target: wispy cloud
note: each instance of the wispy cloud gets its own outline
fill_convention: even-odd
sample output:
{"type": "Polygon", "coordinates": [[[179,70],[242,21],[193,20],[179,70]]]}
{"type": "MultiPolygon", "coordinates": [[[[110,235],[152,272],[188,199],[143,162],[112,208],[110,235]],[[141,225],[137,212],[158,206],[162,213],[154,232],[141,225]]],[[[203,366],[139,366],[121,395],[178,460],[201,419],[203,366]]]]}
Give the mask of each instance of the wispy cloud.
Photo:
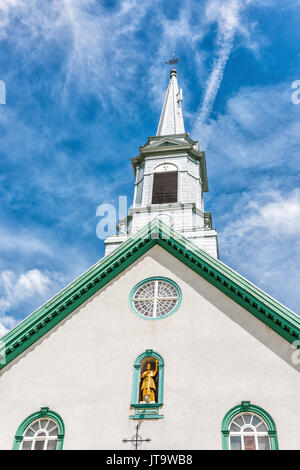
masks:
{"type": "Polygon", "coordinates": [[[211,200],[214,210],[214,220],[219,231],[220,258],[276,298],[296,311],[299,311],[300,298],[298,294],[300,253],[300,224],[299,155],[300,141],[299,106],[292,105],[290,83],[286,82],[282,84],[241,88],[236,94],[227,101],[224,112],[209,122],[209,130],[214,137],[210,139],[207,151],[208,159],[208,171],[210,176],[211,200]]]}
{"type": "MultiPolygon", "coordinates": [[[[289,168],[298,171],[299,167],[299,158],[300,136],[299,106],[293,105],[291,99],[292,90],[290,82],[282,82],[274,85],[243,87],[227,101],[224,112],[219,114],[216,119],[210,121],[208,129],[215,138],[210,140],[208,149],[210,170],[214,172],[214,176],[224,174],[220,181],[221,186],[226,182],[231,183],[231,186],[236,184],[236,177],[241,178],[240,182],[247,183],[246,188],[253,184],[257,184],[257,179],[249,178],[249,170],[258,172],[263,169],[277,168],[281,172],[286,172],[289,168]],[[225,176],[222,169],[225,162],[227,170],[225,176]]],[[[288,176],[293,179],[293,171],[288,176]]],[[[265,174],[260,176],[268,177],[272,175],[265,174]]]]}
{"type": "Polygon", "coordinates": [[[49,96],[56,100],[67,99],[68,104],[73,87],[81,87],[82,92],[93,92],[105,105],[113,99],[120,103],[126,101],[123,92],[130,87],[130,77],[134,77],[143,54],[135,33],[141,29],[145,16],[157,1],[151,2],[140,2],[136,0],[124,0],[117,3],[115,7],[106,8],[98,0],[53,0],[46,2],[19,0],[5,0],[0,4],[1,24],[1,33],[8,41],[12,41],[18,52],[23,54],[22,62],[26,64],[26,59],[30,58],[31,67],[35,60],[41,60],[42,56],[44,64],[51,63],[54,57],[47,54],[48,49],[56,50],[59,63],[56,69],[56,80],[50,82],[49,96]],[[127,77],[124,81],[125,70],[127,77]]]}
{"type": "Polygon", "coordinates": [[[300,314],[299,308],[300,300],[299,286],[300,280],[299,270],[300,234],[300,189],[287,193],[272,190],[264,193],[252,193],[247,204],[244,199],[242,208],[240,202],[236,203],[233,211],[235,215],[230,218],[220,234],[222,257],[234,267],[238,265],[239,271],[273,296],[300,314]]]}

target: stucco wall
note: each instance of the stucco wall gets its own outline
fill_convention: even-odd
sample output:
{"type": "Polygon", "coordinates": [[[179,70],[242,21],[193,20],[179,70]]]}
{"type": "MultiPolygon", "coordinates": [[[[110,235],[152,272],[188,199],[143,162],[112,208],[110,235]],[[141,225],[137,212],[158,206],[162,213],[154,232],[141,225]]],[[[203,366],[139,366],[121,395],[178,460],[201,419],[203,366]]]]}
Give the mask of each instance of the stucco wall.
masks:
{"type": "Polygon", "coordinates": [[[221,449],[221,422],[226,412],[244,399],[262,407],[272,415],[277,427],[280,449],[300,449],[299,407],[300,375],[291,362],[292,347],[288,343],[246,311],[157,245],[134,264],[5,368],[0,374],[0,449],[11,449],[17,427],[27,416],[43,407],[49,407],[63,418],[66,430],[64,449],[133,449],[130,444],[122,444],[122,438],[133,436],[136,422],[128,418],[134,413],[130,406],[134,362],[138,355],[148,349],[153,349],[163,357],[165,365],[163,420],[144,420],[140,430],[142,437],[151,437],[151,443],[142,445],[144,449],[221,449]],[[144,278],[157,275],[169,277],[179,285],[182,291],[182,302],[177,312],[167,318],[154,321],[144,320],[135,315],[129,307],[128,298],[132,287],[144,278]]]}

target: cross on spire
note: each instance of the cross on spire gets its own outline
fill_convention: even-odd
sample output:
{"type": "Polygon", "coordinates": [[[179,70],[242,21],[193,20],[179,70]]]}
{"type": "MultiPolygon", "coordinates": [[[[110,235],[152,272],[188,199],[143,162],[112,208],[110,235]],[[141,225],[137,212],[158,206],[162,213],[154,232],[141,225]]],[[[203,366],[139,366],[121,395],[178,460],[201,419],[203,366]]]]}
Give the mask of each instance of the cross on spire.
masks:
{"type": "Polygon", "coordinates": [[[138,447],[139,446],[144,442],[145,442],[149,443],[151,440],[150,438],[142,439],[142,438],[138,433],[138,431],[141,425],[137,423],[136,428],[136,434],[130,439],[126,439],[128,438],[123,439],[122,442],[125,443],[131,442],[132,444],[135,448],[136,451],[138,447]]]}
{"type": "Polygon", "coordinates": [[[165,62],[165,64],[168,64],[173,65],[179,62],[179,59],[176,59],[175,56],[175,50],[173,50],[172,55],[173,55],[171,60],[165,62]]]}

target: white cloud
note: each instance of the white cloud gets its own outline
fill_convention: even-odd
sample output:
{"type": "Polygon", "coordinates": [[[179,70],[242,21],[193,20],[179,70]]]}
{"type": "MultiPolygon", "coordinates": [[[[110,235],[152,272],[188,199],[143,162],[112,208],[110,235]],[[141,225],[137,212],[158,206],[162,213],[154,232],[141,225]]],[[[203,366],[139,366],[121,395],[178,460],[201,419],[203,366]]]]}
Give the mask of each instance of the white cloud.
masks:
{"type": "Polygon", "coordinates": [[[18,322],[17,321],[14,317],[6,315],[0,315],[0,338],[10,331],[11,329],[15,327],[18,322]]]}
{"type": "Polygon", "coordinates": [[[1,286],[0,305],[0,312],[4,313],[10,310],[14,306],[25,299],[29,298],[36,294],[41,295],[45,294],[52,282],[49,277],[49,276],[37,269],[33,269],[23,273],[18,276],[12,271],[4,271],[0,273],[1,286]]]}
{"type": "Polygon", "coordinates": [[[234,239],[239,244],[244,237],[255,237],[255,232],[264,230],[266,238],[270,240],[275,239],[280,239],[288,237],[300,237],[300,188],[294,190],[290,193],[284,194],[274,190],[267,193],[250,193],[254,199],[248,201],[246,205],[244,200],[238,202],[239,205],[243,204],[243,210],[242,215],[238,212],[239,216],[233,219],[226,225],[222,235],[224,244],[230,245],[230,242],[234,239]]]}
{"type": "Polygon", "coordinates": [[[276,85],[241,88],[236,94],[227,101],[225,112],[219,115],[216,120],[211,120],[209,124],[201,130],[206,134],[208,145],[207,150],[213,170],[221,170],[225,162],[227,167],[227,176],[232,178],[237,171],[250,168],[257,169],[287,166],[299,168],[300,124],[299,115],[300,107],[292,104],[291,98],[292,92],[290,83],[281,83],[276,85]]]}
{"type": "Polygon", "coordinates": [[[290,193],[281,193],[275,190],[265,193],[251,193],[247,195],[248,203],[243,199],[237,201],[227,222],[219,235],[221,259],[273,296],[296,311],[299,311],[300,297],[299,287],[300,279],[299,271],[300,257],[300,189],[296,189],[290,193]]]}
{"type": "Polygon", "coordinates": [[[272,238],[273,237],[300,236],[300,189],[295,189],[292,193],[283,195],[275,191],[271,192],[269,196],[272,200],[262,206],[261,206],[257,200],[249,203],[249,211],[253,215],[245,217],[238,223],[239,227],[238,230],[240,234],[246,233],[257,228],[264,228],[272,238]]]}
{"type": "Polygon", "coordinates": [[[225,111],[201,130],[209,136],[207,152],[208,173],[211,191],[206,198],[206,209],[208,209],[208,198],[213,206],[214,223],[219,233],[220,258],[229,265],[277,299],[297,312],[300,304],[299,280],[300,250],[300,204],[299,173],[300,124],[299,117],[300,107],[293,104],[291,100],[291,83],[286,82],[275,85],[242,88],[226,102],[225,111]]]}
{"type": "Polygon", "coordinates": [[[1,321],[1,318],[0,321],[0,338],[4,336],[9,331],[4,325],[1,321]]]}
{"type": "Polygon", "coordinates": [[[44,299],[55,288],[59,287],[65,279],[64,277],[55,272],[44,271],[44,272],[38,269],[32,269],[20,274],[8,270],[0,272],[0,337],[5,334],[18,323],[18,319],[14,315],[9,312],[28,301],[39,298],[44,299]]]}

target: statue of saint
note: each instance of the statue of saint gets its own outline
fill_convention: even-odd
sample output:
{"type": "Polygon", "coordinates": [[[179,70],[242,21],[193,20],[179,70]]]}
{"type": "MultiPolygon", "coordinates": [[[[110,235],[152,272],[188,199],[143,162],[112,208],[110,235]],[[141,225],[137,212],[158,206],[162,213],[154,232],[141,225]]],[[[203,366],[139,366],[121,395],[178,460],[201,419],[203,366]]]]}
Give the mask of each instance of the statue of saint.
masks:
{"type": "Polygon", "coordinates": [[[155,369],[153,372],[151,369],[151,364],[147,362],[145,373],[144,371],[141,377],[142,381],[141,386],[142,397],[142,401],[151,402],[155,402],[155,392],[156,388],[155,383],[153,377],[155,377],[157,373],[158,369],[158,359],[155,359],[155,369]]]}

